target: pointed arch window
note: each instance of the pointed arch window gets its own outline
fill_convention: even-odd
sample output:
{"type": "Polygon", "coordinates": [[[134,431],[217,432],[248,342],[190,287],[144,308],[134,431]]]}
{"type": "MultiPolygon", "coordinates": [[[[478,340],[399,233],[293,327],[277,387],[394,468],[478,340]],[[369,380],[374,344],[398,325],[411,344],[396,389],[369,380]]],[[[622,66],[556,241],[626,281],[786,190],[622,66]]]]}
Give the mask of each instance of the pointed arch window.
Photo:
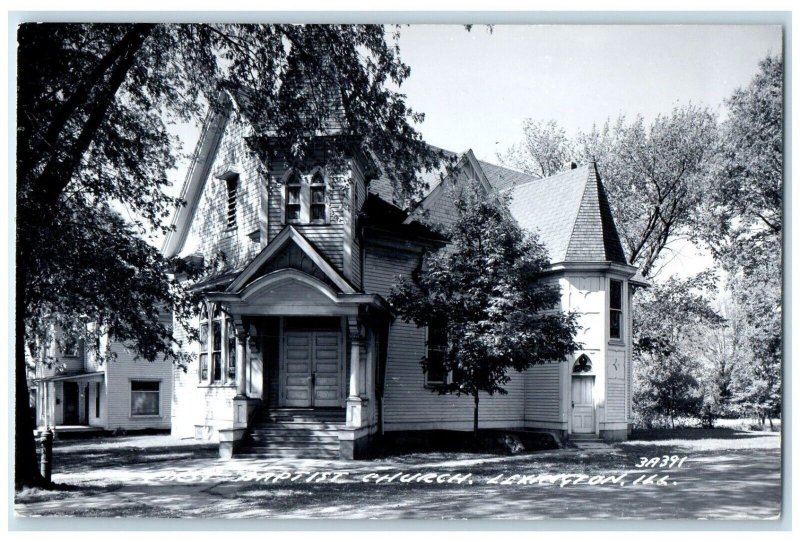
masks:
{"type": "Polygon", "coordinates": [[[325,179],[321,173],[317,170],[312,177],[310,187],[310,221],[313,223],[324,223],[327,217],[326,194],[326,190],[325,179]]]}
{"type": "Polygon", "coordinates": [[[302,175],[293,170],[285,179],[285,191],[284,214],[286,224],[328,224],[329,217],[327,199],[328,201],[328,188],[325,173],[320,169],[316,169],[311,175],[306,174],[302,175]]]}
{"type": "Polygon", "coordinates": [[[301,219],[302,206],[301,199],[302,183],[299,175],[295,173],[292,173],[286,183],[286,201],[285,214],[287,223],[298,223],[301,219]]]}
{"type": "Polygon", "coordinates": [[[590,359],[586,354],[581,354],[577,359],[573,367],[573,373],[588,373],[592,371],[592,363],[590,359]]]}

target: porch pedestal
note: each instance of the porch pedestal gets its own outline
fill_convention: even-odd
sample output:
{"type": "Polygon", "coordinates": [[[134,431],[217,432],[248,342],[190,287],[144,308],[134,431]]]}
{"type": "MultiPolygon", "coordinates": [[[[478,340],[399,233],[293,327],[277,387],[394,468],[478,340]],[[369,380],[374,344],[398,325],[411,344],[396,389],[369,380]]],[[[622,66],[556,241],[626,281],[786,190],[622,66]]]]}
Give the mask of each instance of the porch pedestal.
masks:
{"type": "Polygon", "coordinates": [[[346,409],[346,427],[351,428],[358,428],[362,427],[364,421],[363,418],[363,411],[368,401],[365,399],[358,396],[352,397],[353,396],[347,398],[346,409]]]}
{"type": "Polygon", "coordinates": [[[247,428],[236,429],[230,428],[232,429],[218,429],[219,439],[219,455],[221,459],[231,459],[233,455],[237,450],[247,428]]]}

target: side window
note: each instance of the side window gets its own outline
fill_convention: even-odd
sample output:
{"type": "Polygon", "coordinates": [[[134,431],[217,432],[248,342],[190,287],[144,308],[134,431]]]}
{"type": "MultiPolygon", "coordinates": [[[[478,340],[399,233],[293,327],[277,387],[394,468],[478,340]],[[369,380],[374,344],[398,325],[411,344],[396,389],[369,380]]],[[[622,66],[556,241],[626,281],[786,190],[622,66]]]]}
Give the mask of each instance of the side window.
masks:
{"type": "Polygon", "coordinates": [[[207,306],[204,302],[201,306],[199,337],[199,379],[202,383],[208,381],[209,374],[208,371],[208,346],[209,328],[208,311],[207,306]]]}
{"type": "Polygon", "coordinates": [[[609,331],[610,338],[620,339],[622,336],[623,316],[622,305],[622,282],[617,280],[610,280],[609,299],[609,320],[610,324],[609,331]]]}
{"type": "Polygon", "coordinates": [[[445,326],[439,323],[433,323],[427,327],[427,348],[426,359],[425,384],[427,386],[441,385],[446,383],[446,377],[445,364],[447,352],[447,338],[445,326]]]}

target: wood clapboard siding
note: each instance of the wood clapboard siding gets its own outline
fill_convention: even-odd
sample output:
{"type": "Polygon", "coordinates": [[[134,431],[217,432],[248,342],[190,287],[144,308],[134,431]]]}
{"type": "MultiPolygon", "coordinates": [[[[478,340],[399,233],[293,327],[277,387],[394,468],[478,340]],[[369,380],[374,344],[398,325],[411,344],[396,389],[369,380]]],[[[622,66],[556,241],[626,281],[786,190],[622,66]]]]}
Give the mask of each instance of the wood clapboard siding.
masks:
{"type": "Polygon", "coordinates": [[[620,349],[609,349],[608,354],[607,378],[606,409],[606,422],[625,422],[627,410],[626,399],[626,382],[625,351],[620,349]]]}
{"type": "Polygon", "coordinates": [[[152,362],[140,359],[135,361],[134,352],[121,343],[113,341],[111,347],[117,356],[115,360],[109,362],[106,369],[107,401],[107,428],[112,430],[117,428],[130,429],[144,429],[151,428],[170,429],[173,385],[173,367],[171,362],[162,359],[152,362]],[[160,410],[158,416],[131,416],[131,380],[154,380],[160,382],[160,410]]]}
{"type": "Polygon", "coordinates": [[[525,373],[525,420],[533,422],[538,421],[559,422],[563,421],[560,409],[561,409],[560,400],[562,392],[561,372],[561,363],[553,362],[529,368],[525,373]]]}
{"type": "Polygon", "coordinates": [[[249,129],[234,113],[227,121],[200,198],[190,230],[189,237],[197,240],[199,250],[206,262],[211,262],[224,254],[224,269],[237,269],[247,264],[261,249],[259,236],[254,234],[260,231],[261,195],[262,181],[257,158],[252,155],[244,141],[249,129]],[[227,182],[214,176],[228,166],[239,174],[236,203],[236,225],[232,229],[227,226],[227,182]]]}
{"type": "Polygon", "coordinates": [[[309,241],[315,246],[318,250],[333,266],[337,271],[342,272],[343,258],[344,226],[339,224],[332,224],[328,225],[295,225],[296,229],[309,241]]]}
{"type": "MultiPolygon", "coordinates": [[[[421,429],[471,429],[473,416],[473,398],[464,396],[440,395],[425,387],[420,360],[425,355],[425,330],[412,323],[405,323],[398,319],[392,324],[389,332],[384,400],[384,428],[388,430],[421,429]]],[[[408,276],[418,263],[419,255],[409,251],[376,247],[367,245],[364,280],[365,291],[387,296],[398,275],[403,274],[408,276]]],[[[480,394],[479,422],[487,426],[521,426],[523,422],[524,379],[515,373],[506,387],[509,393],[505,396],[480,394]]]]}

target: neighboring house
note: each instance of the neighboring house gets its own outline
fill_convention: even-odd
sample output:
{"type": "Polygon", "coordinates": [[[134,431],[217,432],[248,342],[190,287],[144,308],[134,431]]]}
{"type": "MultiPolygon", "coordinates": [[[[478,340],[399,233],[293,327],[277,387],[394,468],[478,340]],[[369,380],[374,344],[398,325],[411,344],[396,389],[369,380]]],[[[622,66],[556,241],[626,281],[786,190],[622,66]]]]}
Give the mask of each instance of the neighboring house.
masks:
{"type": "MultiPolygon", "coordinates": [[[[56,432],[63,431],[170,429],[173,379],[172,363],[163,360],[152,362],[135,358],[134,352],[118,341],[111,339],[107,349],[115,355],[114,359],[101,364],[92,350],[84,346],[83,341],[69,340],[56,328],[40,350],[34,373],[36,426],[41,429],[47,426],[56,428],[56,432]]],[[[110,339],[102,338],[103,344],[110,339]]]]}
{"type": "Polygon", "coordinates": [[[441,181],[438,174],[426,175],[432,187],[419,207],[407,210],[395,205],[390,185],[370,158],[354,147],[345,173],[333,178],[322,159],[299,170],[289,169],[282,160],[258,158],[273,155],[268,138],[259,138],[234,106],[207,119],[181,197],[188,203],[176,212],[173,231],[165,241],[164,254],[204,261],[215,269],[193,286],[205,297],[196,325],[202,341],[192,347],[199,360],[186,372],[176,370],[172,430],[176,436],[219,439],[223,457],[240,447],[247,451],[305,447],[328,451],[325,430],[335,428],[336,450],[345,458],[363,455],[377,433],[428,430],[469,430],[472,426],[473,399],[432,392],[447,376],[440,371],[423,372],[419,360],[441,339],[436,332],[397,320],[385,300],[399,275],[409,276],[420,264],[423,252],[442,246],[442,238],[426,225],[454,220],[453,194],[471,182],[487,193],[509,191],[512,214],[525,229],[537,232],[548,249],[552,264],[547,278],[562,288],[562,309],[579,312],[581,350],[565,362],[545,364],[511,376],[507,395],[481,396],[480,427],[552,430],[564,438],[577,434],[593,434],[606,439],[625,439],[631,422],[631,285],[638,284],[635,267],[627,265],[603,185],[593,163],[542,180],[476,159],[470,150],[458,156],[457,168],[441,181]],[[249,148],[257,140],[258,156],[249,148]]]}

